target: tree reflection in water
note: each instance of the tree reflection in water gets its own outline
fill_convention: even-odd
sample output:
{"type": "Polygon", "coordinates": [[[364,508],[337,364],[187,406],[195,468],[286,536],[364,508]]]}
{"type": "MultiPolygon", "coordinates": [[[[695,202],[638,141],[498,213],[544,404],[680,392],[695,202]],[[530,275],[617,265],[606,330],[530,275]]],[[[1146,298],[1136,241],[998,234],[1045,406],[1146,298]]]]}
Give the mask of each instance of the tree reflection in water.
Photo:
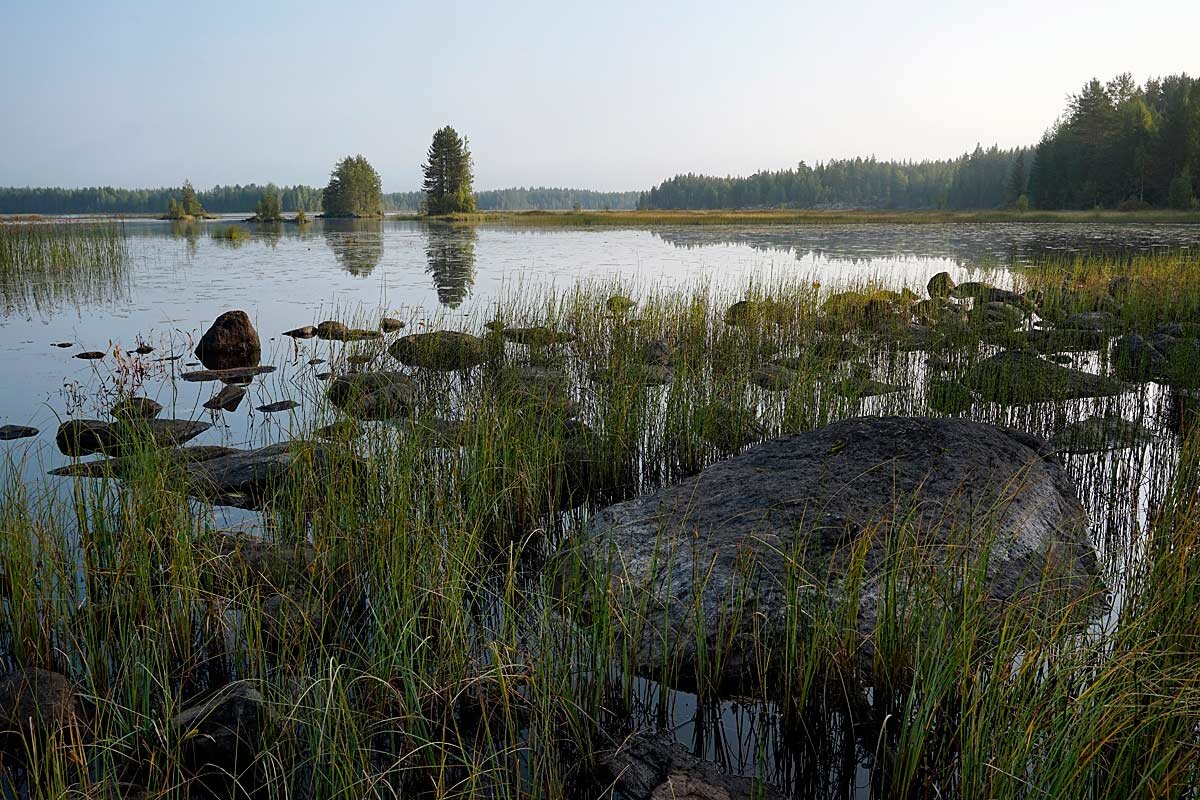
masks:
{"type": "Polygon", "coordinates": [[[432,276],[440,303],[451,308],[457,308],[469,294],[475,279],[475,247],[478,231],[472,226],[433,224],[426,227],[426,240],[427,272],[432,276]]]}
{"type": "Polygon", "coordinates": [[[340,266],[354,276],[363,277],[370,275],[379,264],[382,259],[384,249],[383,240],[383,221],[376,219],[325,219],[323,223],[323,232],[326,243],[332,251],[340,266]]]}

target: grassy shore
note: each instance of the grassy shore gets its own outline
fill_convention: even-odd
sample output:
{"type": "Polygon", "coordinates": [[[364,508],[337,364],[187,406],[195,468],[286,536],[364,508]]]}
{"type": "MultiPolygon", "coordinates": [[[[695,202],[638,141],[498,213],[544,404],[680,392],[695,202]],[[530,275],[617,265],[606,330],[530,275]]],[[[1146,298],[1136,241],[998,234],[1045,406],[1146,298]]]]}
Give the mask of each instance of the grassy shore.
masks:
{"type": "MultiPolygon", "coordinates": [[[[605,581],[579,563],[576,548],[597,506],[678,480],[757,441],[863,414],[961,415],[1047,435],[1090,413],[1155,414],[1156,390],[1142,383],[1113,401],[1065,400],[1014,407],[976,397],[948,411],[930,381],[955,382],[1015,335],[982,314],[938,316],[918,286],[825,286],[798,280],[779,284],[648,291],[602,283],[504,298],[494,312],[501,327],[546,326],[508,344],[472,315],[496,360],[463,375],[417,371],[418,400],[408,417],[388,423],[355,423],[323,408],[321,418],[294,421],[297,441],[316,441],[315,428],[337,418],[335,469],[320,469],[316,445],[300,445],[298,463],[312,464],[274,492],[257,540],[219,530],[206,506],[190,502],[164,451],[129,452],[118,479],[83,479],[68,496],[21,485],[14,467],[0,475],[0,655],[8,669],[41,667],[66,674],[80,696],[79,722],[21,732],[0,765],[0,789],[30,797],[117,798],[143,786],[149,797],[609,797],[616,779],[603,760],[637,730],[668,725],[670,665],[649,685],[633,673],[636,616],[603,601],[605,581]],[[246,681],[262,694],[264,712],[235,775],[196,776],[197,733],[170,725],[173,715],[233,681],[246,681]],[[791,381],[779,392],[758,385],[757,368],[784,362],[791,381]],[[670,370],[648,370],[644,354],[668,343],[670,370]],[[876,381],[905,388],[879,397],[867,390],[876,381]],[[913,349],[916,319],[932,339],[913,349]]],[[[812,599],[809,574],[789,575],[786,641],[763,641],[763,667],[736,698],[723,697],[703,677],[727,654],[713,651],[702,660],[695,724],[721,754],[748,731],[755,744],[738,770],[764,776],[794,797],[844,797],[865,774],[879,796],[989,798],[1191,797],[1200,778],[1200,437],[1185,428],[1162,459],[1085,459],[1070,465],[1084,495],[1105,513],[1104,572],[1122,599],[1105,627],[1081,628],[1079,608],[1013,606],[997,617],[971,562],[948,584],[909,579],[930,569],[919,547],[898,545],[880,568],[883,587],[868,675],[856,648],[856,595],[812,599]]],[[[1200,308],[1200,259],[1177,255],[1057,263],[1016,276],[1017,286],[1053,320],[1111,305],[1115,331],[1148,331],[1162,322],[1191,322],[1200,308]]],[[[381,342],[347,342],[334,367],[381,342]]],[[[1106,353],[1078,357],[1100,371],[1114,368],[1106,353]]]]}
{"type": "Polygon", "coordinates": [[[504,224],[520,226],[593,226],[724,225],[881,224],[1015,223],[1081,223],[1200,224],[1200,213],[1165,210],[1120,212],[1100,210],[1090,211],[950,211],[780,210],[714,211],[556,211],[486,212],[438,216],[396,215],[396,219],[437,221],[467,224],[504,224]]]}

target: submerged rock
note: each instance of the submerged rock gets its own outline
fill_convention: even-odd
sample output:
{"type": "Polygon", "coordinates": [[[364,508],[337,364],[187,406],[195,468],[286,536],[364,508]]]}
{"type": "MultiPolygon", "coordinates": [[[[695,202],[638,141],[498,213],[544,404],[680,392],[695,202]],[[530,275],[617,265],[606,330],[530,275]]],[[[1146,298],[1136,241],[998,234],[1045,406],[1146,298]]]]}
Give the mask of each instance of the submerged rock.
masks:
{"type": "Polygon", "coordinates": [[[195,354],[207,369],[228,369],[238,367],[250,367],[258,364],[261,357],[261,347],[259,337],[248,316],[244,311],[236,310],[222,313],[203,335],[195,349],[195,354]]]}
{"type": "Polygon", "coordinates": [[[304,481],[312,481],[314,485],[326,484],[335,474],[354,463],[353,458],[327,444],[312,442],[294,441],[277,443],[253,450],[240,450],[221,456],[183,465],[189,492],[216,505],[229,505],[245,508],[259,508],[271,501],[278,492],[286,487],[302,485],[304,481]]]}
{"type": "Polygon", "coordinates": [[[400,362],[408,366],[443,371],[455,371],[466,370],[490,361],[495,354],[494,348],[485,340],[467,333],[448,331],[438,331],[404,336],[393,343],[388,352],[400,362]]]}
{"type": "Polygon", "coordinates": [[[333,380],[328,389],[327,395],[332,405],[350,415],[364,420],[380,420],[396,418],[407,414],[418,400],[418,386],[412,378],[400,372],[382,371],[342,375],[333,380]]]}
{"type": "Polygon", "coordinates": [[[111,423],[95,420],[67,420],[60,425],[56,435],[56,443],[63,454],[76,457],[98,453],[113,455],[141,446],[167,447],[180,445],[212,427],[208,422],[174,419],[153,419],[118,421],[111,423]]]}
{"type": "Polygon", "coordinates": [[[644,387],[669,385],[672,381],[675,373],[670,367],[657,364],[645,364],[638,362],[627,362],[620,366],[615,366],[594,370],[590,377],[598,383],[613,386],[644,387]]]}
{"type": "Polygon", "coordinates": [[[778,392],[785,391],[795,384],[799,376],[796,372],[778,364],[769,364],[760,366],[754,369],[750,377],[750,382],[767,391],[778,392]]]}
{"type": "Polygon", "coordinates": [[[37,428],[25,426],[7,424],[0,426],[0,441],[6,441],[32,437],[37,435],[39,431],[37,428]]]}
{"type": "Polygon", "coordinates": [[[929,407],[942,414],[952,415],[966,412],[973,406],[974,398],[970,390],[954,380],[935,380],[929,381],[927,393],[927,400],[929,407]]]}
{"type": "Polygon", "coordinates": [[[258,406],[256,410],[262,413],[274,413],[291,410],[300,407],[300,403],[290,399],[286,399],[258,406]]]}
{"type": "Polygon", "coordinates": [[[1048,602],[1053,587],[1072,600],[1093,589],[1097,569],[1086,527],[1086,514],[1069,479],[1042,440],[1019,432],[965,420],[891,417],[847,419],[816,431],[772,439],[678,484],[607,508],[597,515],[581,548],[582,559],[633,636],[633,654],[638,671],[657,675],[668,664],[680,685],[693,685],[703,672],[715,686],[759,679],[759,657],[782,648],[789,619],[789,571],[794,570],[801,586],[799,614],[815,604],[856,603],[860,664],[868,664],[884,576],[899,563],[887,544],[902,532],[920,566],[913,585],[919,590],[940,579],[956,586],[966,557],[987,555],[984,591],[994,600],[997,613],[1020,597],[1048,602]],[[847,598],[855,553],[863,559],[862,587],[847,598]],[[720,670],[714,675],[699,661],[704,653],[720,670]]]}
{"type": "Polygon", "coordinates": [[[248,391],[242,386],[236,385],[226,385],[215,395],[203,404],[204,408],[212,410],[236,411],[248,391]]]}
{"type": "Polygon", "coordinates": [[[985,400],[1010,405],[1017,405],[1040,402],[1117,395],[1126,390],[1124,384],[1113,379],[1052,363],[1033,354],[1015,351],[1004,351],[978,362],[964,376],[963,383],[985,400]]]}
{"type": "Polygon", "coordinates": [[[760,800],[782,800],[783,794],[753,778],[724,774],[718,764],[696,756],[676,741],[672,731],[639,733],[624,741],[614,750],[601,752],[599,761],[607,773],[607,783],[617,790],[618,796],[634,800],[737,800],[741,798],[756,798],[760,800]]]}
{"type": "Polygon", "coordinates": [[[1154,436],[1151,431],[1137,423],[1126,420],[1118,416],[1094,416],[1066,426],[1053,434],[1050,441],[1056,451],[1075,454],[1089,454],[1138,446],[1152,440],[1154,436]]]}

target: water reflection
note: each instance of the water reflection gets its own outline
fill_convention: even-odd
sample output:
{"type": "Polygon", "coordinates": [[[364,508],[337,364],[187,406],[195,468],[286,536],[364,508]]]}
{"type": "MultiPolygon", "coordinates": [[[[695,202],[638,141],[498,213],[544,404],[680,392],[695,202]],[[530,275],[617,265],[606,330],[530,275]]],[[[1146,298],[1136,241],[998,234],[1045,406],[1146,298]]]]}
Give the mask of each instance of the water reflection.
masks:
{"type": "Polygon", "coordinates": [[[325,219],[322,227],[326,243],[330,248],[339,264],[345,271],[357,277],[368,277],[381,262],[384,250],[383,236],[384,224],[380,219],[325,219]]]}
{"type": "Polygon", "coordinates": [[[457,308],[468,296],[475,280],[477,229],[472,226],[442,225],[428,225],[426,242],[427,272],[432,276],[440,303],[451,308],[457,308]]]}

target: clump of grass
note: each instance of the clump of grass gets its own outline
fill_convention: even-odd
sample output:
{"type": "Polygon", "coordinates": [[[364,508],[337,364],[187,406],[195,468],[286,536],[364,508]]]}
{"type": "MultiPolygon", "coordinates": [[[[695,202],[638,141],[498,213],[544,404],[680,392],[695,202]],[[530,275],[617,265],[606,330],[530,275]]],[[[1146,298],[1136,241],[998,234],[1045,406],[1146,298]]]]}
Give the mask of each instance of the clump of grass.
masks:
{"type": "Polygon", "coordinates": [[[123,292],[127,288],[129,259],[124,226],[118,223],[47,223],[30,222],[12,224],[0,223],[0,298],[5,314],[67,302],[80,302],[90,299],[104,299],[123,292]]]}
{"type": "Polygon", "coordinates": [[[230,225],[218,227],[212,230],[210,235],[214,240],[231,244],[237,245],[242,243],[250,238],[249,232],[244,228],[238,225],[230,225]]]}

